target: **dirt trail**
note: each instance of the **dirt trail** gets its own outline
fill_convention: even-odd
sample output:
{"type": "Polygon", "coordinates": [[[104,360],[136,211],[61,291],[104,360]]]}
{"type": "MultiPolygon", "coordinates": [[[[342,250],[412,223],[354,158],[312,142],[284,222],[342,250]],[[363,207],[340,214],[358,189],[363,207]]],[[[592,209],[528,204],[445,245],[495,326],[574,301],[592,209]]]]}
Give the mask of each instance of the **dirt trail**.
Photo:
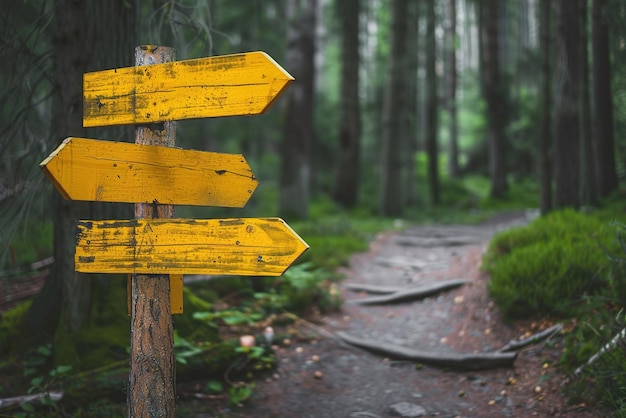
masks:
{"type": "MultiPolygon", "coordinates": [[[[560,339],[553,340],[554,345],[539,344],[520,349],[514,367],[474,372],[441,369],[411,362],[386,359],[349,346],[329,336],[341,331],[353,335],[435,353],[472,353],[492,352],[531,329],[538,331],[548,325],[526,321],[510,324],[504,322],[486,293],[487,276],[479,270],[482,254],[490,238],[497,231],[527,222],[526,216],[516,215],[477,226],[456,225],[415,227],[399,233],[380,234],[371,244],[368,253],[355,255],[345,273],[344,285],[349,283],[408,287],[454,279],[467,279],[469,284],[418,301],[382,306],[360,306],[350,302],[368,295],[341,287],[346,302],[341,312],[323,319],[322,332],[305,327],[301,331],[317,337],[277,348],[278,367],[274,375],[256,383],[255,398],[247,406],[221,408],[219,417],[276,417],[329,418],[415,416],[462,417],[577,417],[584,418],[604,416],[579,406],[568,406],[558,390],[563,378],[554,367],[560,353],[560,339]]],[[[214,412],[198,413],[197,417],[215,417],[214,412]]]]}

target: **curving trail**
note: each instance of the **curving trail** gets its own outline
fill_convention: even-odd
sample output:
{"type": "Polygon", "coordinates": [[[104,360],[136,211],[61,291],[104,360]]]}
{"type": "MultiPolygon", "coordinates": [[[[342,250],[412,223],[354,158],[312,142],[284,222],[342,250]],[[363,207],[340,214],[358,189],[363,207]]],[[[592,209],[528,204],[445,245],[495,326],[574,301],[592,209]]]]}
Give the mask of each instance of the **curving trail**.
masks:
{"type": "Polygon", "coordinates": [[[234,407],[221,410],[222,417],[290,417],[313,418],[421,416],[490,418],[495,417],[600,417],[604,415],[581,407],[567,405],[558,390],[563,378],[555,367],[559,357],[560,336],[553,336],[550,344],[540,343],[519,347],[512,368],[509,362],[490,367],[472,364],[462,370],[384,357],[370,352],[346,343],[339,336],[358,342],[380,342],[380,349],[386,346],[429,355],[476,361],[493,353],[498,358],[507,357],[499,349],[526,334],[538,332],[552,325],[525,321],[506,324],[489,298],[486,289],[488,278],[480,269],[481,256],[491,238],[497,231],[528,222],[523,213],[479,225],[437,225],[414,227],[399,233],[382,233],[372,242],[369,252],[353,256],[341,287],[346,302],[341,312],[325,318],[321,326],[302,325],[299,330],[304,338],[277,349],[279,366],[274,375],[256,384],[254,400],[242,408],[234,407]],[[389,304],[359,304],[357,300],[376,296],[366,292],[378,289],[388,291],[434,285],[460,279],[468,282],[420,299],[389,304]]]}

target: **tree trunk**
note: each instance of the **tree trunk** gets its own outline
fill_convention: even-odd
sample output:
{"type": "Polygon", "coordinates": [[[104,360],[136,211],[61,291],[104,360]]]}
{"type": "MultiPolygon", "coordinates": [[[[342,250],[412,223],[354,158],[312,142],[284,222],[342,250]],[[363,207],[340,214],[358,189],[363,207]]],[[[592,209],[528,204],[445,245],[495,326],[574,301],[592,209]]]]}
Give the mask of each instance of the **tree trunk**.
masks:
{"type": "Polygon", "coordinates": [[[579,179],[580,159],[579,146],[580,142],[578,101],[580,81],[579,60],[579,32],[578,1],[560,0],[557,4],[557,38],[556,51],[557,63],[555,139],[555,150],[554,154],[556,189],[555,204],[557,208],[570,207],[578,208],[580,204],[580,183],[579,179]]]}
{"type": "MultiPolygon", "coordinates": [[[[69,136],[86,137],[86,131],[82,126],[82,76],[86,71],[130,65],[134,43],[134,10],[123,0],[90,3],[81,1],[56,0],[55,5],[56,27],[54,41],[54,77],[53,136],[57,141],[69,136]]],[[[90,320],[92,276],[74,272],[75,231],[76,219],[92,219],[117,217],[123,212],[126,218],[130,216],[130,206],[68,201],[64,199],[54,190],[52,200],[54,231],[54,252],[55,264],[41,292],[36,296],[27,318],[27,328],[30,335],[52,337],[62,316],[62,323],[68,332],[75,332],[90,320]]],[[[99,136],[101,129],[93,131],[94,136],[130,140],[120,133],[130,131],[117,129],[117,134],[111,135],[108,129],[106,135],[99,136]]],[[[59,144],[52,144],[53,149],[59,144]]]]}
{"type": "Polygon", "coordinates": [[[353,207],[358,203],[359,177],[360,131],[359,86],[359,0],[337,0],[342,26],[341,32],[342,40],[341,99],[341,113],[339,131],[339,152],[337,164],[337,174],[332,195],[334,200],[345,207],[353,207]]]}
{"type": "Polygon", "coordinates": [[[552,182],[551,145],[552,139],[551,135],[552,125],[552,75],[551,71],[552,49],[551,9],[553,0],[541,0],[540,7],[540,40],[542,80],[541,97],[541,125],[539,134],[538,149],[539,162],[538,166],[540,187],[540,210],[542,215],[547,214],[552,208],[552,182]]]}
{"type": "Polygon", "coordinates": [[[392,4],[391,43],[391,52],[388,76],[384,99],[380,186],[380,213],[384,216],[400,216],[403,211],[405,201],[403,191],[403,167],[402,163],[406,146],[406,82],[407,60],[406,40],[408,0],[394,0],[392,4]]]}
{"type": "Polygon", "coordinates": [[[431,201],[434,206],[440,203],[438,163],[438,104],[437,87],[436,60],[435,21],[434,0],[428,0],[427,20],[426,71],[426,88],[427,92],[426,119],[426,149],[428,160],[428,181],[431,201]]]}
{"type": "MultiPolygon", "coordinates": [[[[170,300],[170,284],[168,275],[133,275],[131,281],[131,325],[129,381],[127,397],[127,417],[176,417],[175,401],[175,365],[173,327],[170,300]]],[[[136,144],[174,147],[176,135],[175,128],[176,122],[159,123],[136,127],[136,144]]],[[[137,47],[135,53],[136,65],[140,66],[175,61],[175,49],[160,47],[137,47]]],[[[174,218],[174,205],[160,205],[155,202],[154,204],[139,203],[135,205],[135,217],[139,219],[166,218],[174,218]]]]}
{"type": "Polygon", "coordinates": [[[419,2],[409,2],[408,6],[407,45],[408,62],[407,81],[407,128],[406,169],[406,179],[405,188],[406,204],[410,206],[416,206],[418,199],[416,185],[416,156],[418,151],[419,131],[418,86],[419,54],[419,2]]]}
{"type": "Polygon", "coordinates": [[[505,155],[505,136],[504,132],[506,112],[506,102],[500,77],[499,52],[499,32],[498,27],[499,7],[502,3],[498,0],[485,0],[482,10],[483,15],[482,36],[482,46],[481,50],[482,58],[482,78],[483,92],[487,107],[489,170],[491,182],[490,196],[496,198],[503,197],[507,190],[505,155]]]}
{"type": "MultiPolygon", "coordinates": [[[[28,315],[27,324],[28,331],[31,335],[54,334],[61,316],[64,324],[70,332],[78,330],[89,317],[91,294],[90,280],[85,275],[74,271],[74,238],[75,220],[88,214],[88,205],[65,200],[54,191],[53,206],[54,236],[53,240],[55,264],[42,290],[36,297],[28,315]]],[[[54,137],[63,138],[70,136],[85,136],[85,131],[82,127],[82,76],[89,60],[89,49],[86,43],[87,23],[85,2],[57,0],[55,6],[56,27],[54,41],[54,88],[53,125],[54,137]]]]}
{"type": "Polygon", "coordinates": [[[287,3],[287,14],[289,21],[287,33],[287,47],[286,68],[297,81],[289,89],[284,100],[286,107],[286,115],[283,136],[280,187],[279,212],[282,217],[304,219],[308,218],[309,195],[311,171],[311,163],[310,159],[314,137],[313,126],[314,61],[315,49],[315,14],[317,0],[294,0],[287,3]]]}
{"type": "Polygon", "coordinates": [[[580,56],[580,74],[581,78],[580,91],[580,121],[581,179],[581,204],[589,206],[595,204],[597,199],[596,192],[596,188],[592,138],[590,130],[591,126],[590,115],[589,67],[588,54],[588,13],[587,0],[579,0],[579,9],[580,29],[579,34],[580,56]]]}
{"type": "Polygon", "coordinates": [[[607,19],[605,12],[608,0],[593,0],[592,12],[593,26],[592,32],[593,53],[594,115],[594,131],[596,147],[595,151],[596,161],[598,196],[602,198],[607,196],[618,188],[618,181],[616,172],[615,161],[613,114],[613,108],[611,90],[611,68],[609,48],[609,39],[607,19]]]}
{"type": "Polygon", "coordinates": [[[448,106],[450,122],[449,145],[449,156],[448,167],[449,175],[453,178],[459,177],[458,148],[458,125],[456,96],[457,74],[457,67],[456,62],[457,58],[456,49],[457,44],[456,23],[456,0],[449,0],[449,12],[450,26],[448,36],[448,79],[449,83],[448,96],[448,106]]]}

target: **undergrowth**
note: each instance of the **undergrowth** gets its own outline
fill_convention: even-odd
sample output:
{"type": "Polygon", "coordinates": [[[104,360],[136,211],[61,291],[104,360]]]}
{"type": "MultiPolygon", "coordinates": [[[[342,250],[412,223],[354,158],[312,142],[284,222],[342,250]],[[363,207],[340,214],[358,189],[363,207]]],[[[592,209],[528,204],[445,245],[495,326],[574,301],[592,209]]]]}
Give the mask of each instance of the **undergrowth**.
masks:
{"type": "Polygon", "coordinates": [[[509,318],[528,317],[551,317],[561,319],[569,318],[576,325],[565,334],[564,347],[560,363],[562,370],[569,376],[565,391],[572,403],[590,403],[599,402],[613,411],[616,417],[626,417],[626,363],[623,354],[626,344],[623,331],[626,327],[626,244],[623,236],[626,230],[623,202],[614,201],[607,208],[589,213],[582,213],[570,209],[555,212],[534,221],[526,226],[499,233],[492,241],[483,259],[483,268],[490,273],[491,279],[488,288],[493,299],[509,318]],[[586,364],[601,348],[605,350],[591,365],[586,364]]]}
{"type": "Polygon", "coordinates": [[[613,289],[607,275],[608,267],[607,251],[614,252],[619,249],[614,227],[605,216],[580,213],[570,209],[565,209],[537,219],[527,226],[512,229],[498,234],[491,242],[484,258],[484,268],[490,275],[489,292],[506,316],[513,317],[556,315],[575,315],[578,307],[586,295],[605,295],[613,289]]]}

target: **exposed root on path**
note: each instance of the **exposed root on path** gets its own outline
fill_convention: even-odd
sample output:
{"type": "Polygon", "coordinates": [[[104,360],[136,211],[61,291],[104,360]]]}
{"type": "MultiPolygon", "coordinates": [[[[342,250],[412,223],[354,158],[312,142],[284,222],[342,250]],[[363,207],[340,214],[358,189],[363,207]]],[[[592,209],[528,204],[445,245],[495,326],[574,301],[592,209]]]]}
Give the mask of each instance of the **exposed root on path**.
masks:
{"type": "Polygon", "coordinates": [[[563,327],[562,324],[557,324],[522,340],[512,340],[504,346],[497,351],[504,352],[515,351],[528,345],[538,343],[538,342],[555,335],[561,331],[563,327]]]}
{"type": "Polygon", "coordinates": [[[402,360],[408,360],[439,367],[447,367],[468,370],[483,370],[504,367],[512,367],[518,353],[504,353],[500,352],[488,353],[457,354],[443,353],[433,353],[410,349],[405,347],[384,342],[355,337],[343,332],[337,332],[338,336],[348,343],[367,350],[368,351],[386,356],[390,358],[402,360]]]}
{"type": "Polygon", "coordinates": [[[346,287],[352,290],[360,290],[372,293],[390,293],[382,296],[376,296],[349,301],[349,303],[364,305],[386,304],[417,300],[427,297],[445,290],[449,290],[467,284],[468,280],[461,279],[445,281],[428,285],[410,288],[395,288],[383,287],[381,292],[379,287],[366,285],[347,285],[346,287]],[[396,290],[392,293],[386,292],[389,290],[396,290]]]}
{"type": "Polygon", "coordinates": [[[429,237],[402,236],[397,236],[394,241],[396,245],[404,246],[434,248],[435,247],[446,247],[472,245],[479,243],[482,239],[470,236],[454,237],[428,238],[429,237]]]}

